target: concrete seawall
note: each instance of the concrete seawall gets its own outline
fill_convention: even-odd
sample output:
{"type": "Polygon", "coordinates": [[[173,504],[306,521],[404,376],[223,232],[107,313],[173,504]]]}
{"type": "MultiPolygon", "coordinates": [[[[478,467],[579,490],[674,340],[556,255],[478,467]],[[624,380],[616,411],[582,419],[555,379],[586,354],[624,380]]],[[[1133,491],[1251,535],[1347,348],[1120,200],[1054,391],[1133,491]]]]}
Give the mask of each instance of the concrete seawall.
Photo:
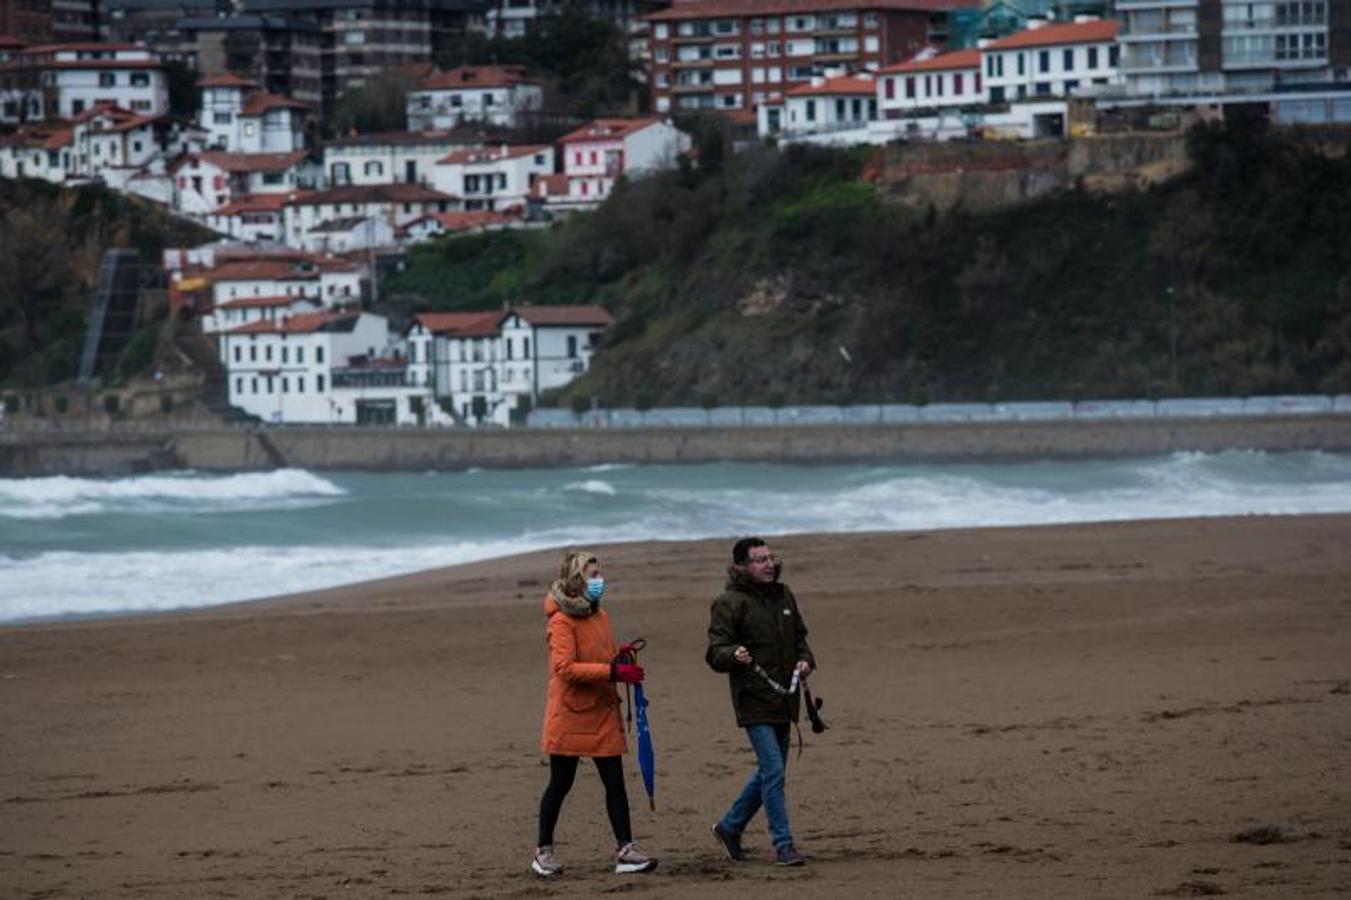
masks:
{"type": "Polygon", "coordinates": [[[898,425],[594,430],[412,431],[288,427],[143,433],[0,434],[0,476],[119,475],[168,469],[240,471],[280,468],[395,470],[548,467],[616,463],[654,463],[735,461],[828,462],[1068,458],[1234,449],[1351,451],[1351,415],[1291,416],[1276,417],[1001,423],[933,423],[898,425]]]}

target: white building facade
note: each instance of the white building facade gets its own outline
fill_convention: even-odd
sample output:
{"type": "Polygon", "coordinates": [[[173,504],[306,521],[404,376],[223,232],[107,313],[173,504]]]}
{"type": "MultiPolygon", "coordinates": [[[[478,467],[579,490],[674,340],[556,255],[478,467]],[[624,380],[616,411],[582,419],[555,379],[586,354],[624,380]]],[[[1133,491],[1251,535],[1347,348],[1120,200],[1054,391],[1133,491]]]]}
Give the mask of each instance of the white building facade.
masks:
{"type": "Polygon", "coordinates": [[[409,130],[449,129],[468,122],[511,128],[520,125],[524,114],[542,109],[545,94],[542,85],[529,77],[524,66],[462,66],[449,71],[436,73],[424,79],[406,96],[406,117],[409,130]]]}
{"type": "Polygon", "coordinates": [[[679,156],[690,150],[691,142],[689,136],[675,128],[669,121],[653,118],[640,119],[598,119],[560,139],[563,175],[567,178],[568,193],[564,201],[579,206],[597,205],[607,198],[619,176],[639,177],[647,173],[675,167],[679,156]]]}
{"type": "Polygon", "coordinates": [[[509,145],[501,144],[473,150],[463,150],[448,155],[437,162],[433,174],[433,187],[447,194],[459,197],[465,210],[505,210],[524,207],[537,178],[554,174],[555,158],[553,147],[546,145],[509,145]]]}
{"type": "Polygon", "coordinates": [[[116,106],[140,115],[157,116],[167,113],[169,108],[167,80],[158,55],[141,45],[106,43],[71,43],[41,45],[14,52],[8,61],[0,65],[0,82],[9,85],[0,90],[0,125],[45,119],[70,119],[99,105],[116,106]]]}
{"type": "Polygon", "coordinates": [[[1041,20],[1030,20],[1028,29],[992,42],[981,49],[985,92],[989,103],[1001,103],[1069,96],[1119,84],[1117,34],[1118,26],[1115,20],[1086,19],[1069,23],[1048,24],[1041,20]]]}

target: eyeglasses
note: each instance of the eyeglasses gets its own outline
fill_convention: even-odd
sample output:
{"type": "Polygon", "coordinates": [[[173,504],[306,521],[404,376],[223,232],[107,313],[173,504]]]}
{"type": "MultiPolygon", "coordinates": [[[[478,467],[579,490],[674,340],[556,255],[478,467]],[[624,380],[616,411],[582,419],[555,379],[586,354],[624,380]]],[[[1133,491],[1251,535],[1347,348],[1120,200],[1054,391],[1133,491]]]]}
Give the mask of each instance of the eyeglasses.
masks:
{"type": "Polygon", "coordinates": [[[763,556],[747,556],[747,564],[778,563],[778,557],[774,555],[767,555],[763,556]]]}

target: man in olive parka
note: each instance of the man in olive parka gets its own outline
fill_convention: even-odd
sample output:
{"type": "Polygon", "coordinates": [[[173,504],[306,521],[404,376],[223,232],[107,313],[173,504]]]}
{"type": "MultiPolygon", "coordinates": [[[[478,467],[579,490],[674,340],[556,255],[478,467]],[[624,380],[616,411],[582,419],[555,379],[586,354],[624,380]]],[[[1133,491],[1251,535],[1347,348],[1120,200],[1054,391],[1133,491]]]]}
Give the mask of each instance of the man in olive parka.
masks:
{"type": "Polygon", "coordinates": [[[741,834],[760,807],[764,806],[778,865],[797,866],[804,862],[795,849],[788,818],[784,787],[791,726],[799,718],[799,692],[792,689],[794,672],[804,678],[815,668],[815,660],[806,640],[807,630],[791,590],[779,581],[780,565],[763,539],[743,538],[734,545],[726,590],[712,602],[706,661],[715,671],[728,673],[733,706],[738,725],[746,730],[757,760],[757,770],[712,832],[732,860],[742,859],[741,834]]]}

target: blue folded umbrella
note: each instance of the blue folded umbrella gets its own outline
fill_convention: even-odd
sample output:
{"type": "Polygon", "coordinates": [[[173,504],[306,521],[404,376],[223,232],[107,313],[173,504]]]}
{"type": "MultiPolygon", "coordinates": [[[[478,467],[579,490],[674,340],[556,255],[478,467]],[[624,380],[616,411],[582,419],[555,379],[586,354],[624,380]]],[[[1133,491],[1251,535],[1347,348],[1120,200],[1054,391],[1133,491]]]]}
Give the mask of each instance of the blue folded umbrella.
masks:
{"type": "Polygon", "coordinates": [[[649,800],[650,809],[655,811],[655,765],[654,750],[647,715],[648,704],[642,684],[634,685],[634,692],[638,737],[638,755],[639,767],[649,800]]]}

